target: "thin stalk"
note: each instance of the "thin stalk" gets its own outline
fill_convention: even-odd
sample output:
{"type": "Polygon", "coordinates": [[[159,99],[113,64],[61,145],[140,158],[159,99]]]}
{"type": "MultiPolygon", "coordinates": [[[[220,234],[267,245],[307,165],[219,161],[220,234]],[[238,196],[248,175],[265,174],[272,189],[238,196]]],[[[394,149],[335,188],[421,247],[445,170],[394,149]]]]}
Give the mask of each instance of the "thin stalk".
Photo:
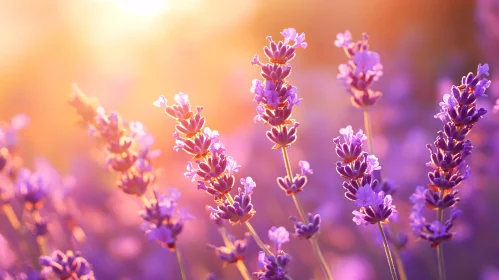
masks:
{"type": "Polygon", "coordinates": [[[7,218],[13,229],[22,234],[23,232],[22,227],[21,229],[21,224],[17,216],[13,210],[12,206],[9,204],[4,204],[3,206],[3,210],[7,218]]]}
{"type": "Polygon", "coordinates": [[[143,195],[142,195],[139,197],[142,203],[148,208],[149,208],[150,204],[149,205],[149,200],[143,195]]]}
{"type": "MultiPolygon", "coordinates": [[[[39,235],[35,237],[40,251],[41,256],[45,256],[49,254],[45,237],[41,235],[39,235]]],[[[32,210],[31,215],[32,213],[33,220],[38,223],[42,221],[42,219],[38,210],[32,210]]]]}
{"type": "MultiPolygon", "coordinates": [[[[441,280],[445,280],[446,278],[445,266],[443,250],[443,245],[441,241],[436,247],[437,251],[437,256],[439,275],[439,279],[441,280]]],[[[443,209],[439,208],[437,212],[437,217],[439,222],[443,224],[443,209]]],[[[440,193],[440,199],[442,199],[444,195],[444,190],[442,189],[440,193]]]]}
{"type": "MultiPolygon", "coordinates": [[[[321,251],[318,243],[316,237],[313,237],[309,239],[315,254],[320,264],[324,274],[328,280],[332,280],[333,278],[328,265],[321,251]]],[[[299,213],[304,223],[309,223],[308,217],[298,199],[297,195],[294,193],[292,193],[292,198],[294,202],[295,206],[299,213]]],[[[284,161],[287,174],[291,181],[293,179],[291,167],[289,158],[286,147],[281,147],[282,152],[284,161]]]]}
{"type": "Polygon", "coordinates": [[[182,260],[180,252],[178,248],[179,247],[175,248],[176,255],[177,259],[182,280],[186,280],[187,279],[185,271],[182,260]]]}
{"type": "Polygon", "coordinates": [[[407,280],[407,275],[402,261],[400,255],[400,250],[394,246],[393,255],[395,263],[397,267],[397,270],[400,276],[400,280],[407,280]]]}
{"type": "MultiPolygon", "coordinates": [[[[247,269],[243,261],[241,260],[236,260],[236,265],[242,276],[244,280],[252,280],[251,275],[247,269]]],[[[223,239],[225,246],[231,250],[231,252],[235,248],[233,243],[228,236],[225,228],[223,227],[219,227],[219,231],[223,239]]]]}
{"type": "Polygon", "coordinates": [[[397,274],[393,260],[385,233],[382,226],[381,222],[378,222],[378,226],[381,234],[382,236],[385,253],[387,258],[391,274],[393,280],[398,280],[398,278],[397,274]]]}
{"type": "Polygon", "coordinates": [[[369,153],[372,155],[374,152],[374,148],[372,140],[372,131],[369,113],[367,106],[364,109],[364,125],[367,138],[368,136],[369,149],[369,153]]]}
{"type": "MultiPolygon", "coordinates": [[[[271,252],[266,244],[262,241],[253,227],[249,221],[245,221],[244,224],[247,228],[259,247],[264,251],[267,256],[274,256],[272,252],[271,252]]],[[[234,202],[233,198],[232,197],[228,192],[225,196],[230,203],[233,204],[234,202]]]]}

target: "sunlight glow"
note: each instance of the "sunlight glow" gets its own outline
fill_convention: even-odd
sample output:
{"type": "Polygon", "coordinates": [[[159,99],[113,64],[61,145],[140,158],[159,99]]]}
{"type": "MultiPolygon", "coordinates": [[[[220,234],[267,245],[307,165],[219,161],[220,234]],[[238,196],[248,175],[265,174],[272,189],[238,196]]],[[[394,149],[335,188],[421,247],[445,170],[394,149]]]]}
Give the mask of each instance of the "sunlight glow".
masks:
{"type": "Polygon", "coordinates": [[[145,18],[158,16],[160,14],[167,8],[168,0],[115,0],[116,5],[120,8],[129,13],[135,15],[139,17],[143,17],[145,18]]]}

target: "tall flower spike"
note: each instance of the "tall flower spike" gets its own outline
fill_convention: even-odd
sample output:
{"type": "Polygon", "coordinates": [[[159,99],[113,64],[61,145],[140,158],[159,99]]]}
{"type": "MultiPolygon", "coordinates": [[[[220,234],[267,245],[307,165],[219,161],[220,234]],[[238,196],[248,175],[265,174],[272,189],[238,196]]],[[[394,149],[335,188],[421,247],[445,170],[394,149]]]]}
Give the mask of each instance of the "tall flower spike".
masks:
{"type": "Polygon", "coordinates": [[[410,215],[411,227],[417,236],[430,242],[430,247],[436,247],[438,265],[440,279],[446,279],[442,242],[451,240],[455,233],[450,231],[461,212],[455,207],[459,201],[457,186],[469,177],[470,169],[466,162],[466,158],[470,155],[473,147],[470,140],[466,140],[467,135],[473,127],[486,113],[486,109],[477,107],[476,100],[480,97],[485,96],[486,89],[490,87],[491,81],[487,79],[489,68],[487,64],[478,64],[477,74],[469,73],[461,78],[461,86],[452,86],[450,92],[443,96],[443,102],[440,102],[441,111],[434,116],[443,122],[443,130],[437,132],[437,137],[433,144],[427,145],[430,155],[430,161],[426,165],[432,169],[428,174],[429,183],[427,188],[418,186],[410,199],[414,204],[410,215]],[[437,211],[436,221],[430,222],[425,219],[423,213],[425,208],[437,211]],[[444,210],[451,208],[448,220],[444,221],[444,210]]]}
{"type": "Polygon", "coordinates": [[[175,189],[170,189],[168,194],[160,194],[156,191],[154,191],[154,197],[140,214],[146,223],[146,234],[151,241],[155,241],[163,246],[168,248],[173,251],[175,247],[177,236],[182,232],[185,221],[193,219],[193,218],[188,212],[183,209],[177,209],[177,202],[181,195],[179,191],[175,189]]]}
{"type": "Polygon", "coordinates": [[[193,156],[192,160],[188,162],[185,177],[197,182],[197,188],[204,191],[213,196],[218,205],[216,207],[208,207],[215,218],[228,220],[233,224],[243,223],[252,218],[255,212],[251,199],[253,189],[256,185],[254,181],[249,177],[240,181],[244,188],[238,188],[238,194],[233,198],[227,198],[235,183],[235,178],[234,173],[239,171],[240,166],[232,157],[227,155],[225,148],[219,139],[219,133],[215,130],[205,127],[206,120],[201,114],[203,107],[197,107],[196,111],[192,111],[187,95],[183,93],[179,93],[174,96],[175,104],[168,105],[165,97],[161,96],[152,104],[164,109],[166,114],[176,120],[174,137],[176,140],[175,150],[181,150],[193,156]]]}
{"type": "Polygon", "coordinates": [[[149,187],[155,180],[155,173],[150,164],[150,160],[158,154],[158,151],[150,150],[150,147],[154,141],[154,137],[145,131],[144,125],[138,122],[125,122],[119,114],[113,111],[106,113],[105,109],[99,106],[97,101],[89,98],[75,86],[73,92],[70,103],[76,110],[79,115],[83,118],[83,122],[87,125],[92,136],[104,141],[106,145],[107,162],[110,169],[119,173],[117,185],[124,193],[140,196],[144,195],[149,187]]]}
{"type": "Polygon", "coordinates": [[[40,257],[40,264],[43,268],[42,275],[46,275],[47,279],[54,277],[58,279],[79,280],[93,280],[95,279],[93,271],[91,265],[82,257],[80,252],[67,251],[65,255],[62,251],[54,251],[51,256],[44,256],[40,257]]]}
{"type": "Polygon", "coordinates": [[[429,241],[432,247],[438,246],[443,241],[451,239],[454,233],[450,231],[455,220],[459,215],[460,211],[454,210],[459,200],[457,186],[469,177],[470,169],[465,159],[471,154],[473,146],[466,137],[473,127],[483,116],[487,111],[483,108],[477,108],[476,100],[485,94],[486,89],[490,86],[491,82],[484,77],[488,75],[489,68],[487,64],[479,64],[476,74],[470,73],[461,79],[461,86],[452,86],[450,93],[443,95],[443,102],[440,102],[441,111],[434,116],[443,122],[443,129],[439,131],[433,145],[427,145],[430,155],[430,161],[426,164],[431,170],[428,174],[429,183],[427,187],[418,186],[411,198],[413,206],[410,218],[412,228],[417,236],[429,241]],[[435,210],[440,213],[436,221],[428,222],[423,215],[424,208],[435,210]],[[443,220],[443,211],[450,208],[452,212],[447,222],[443,220]]]}
{"type": "Polygon", "coordinates": [[[254,121],[261,121],[270,126],[270,130],[266,134],[269,140],[274,143],[274,149],[289,146],[296,141],[296,136],[297,128],[299,124],[290,117],[294,106],[299,106],[301,98],[298,98],[297,89],[290,84],[286,79],[291,72],[291,66],[287,63],[294,58],[296,49],[300,48],[306,48],[305,37],[304,33],[298,35],[295,29],[289,28],[280,33],[284,36],[284,40],[277,43],[273,41],[272,37],[267,37],[270,43],[270,46],[264,48],[264,52],[269,60],[269,63],[263,64],[256,54],[251,63],[260,67],[263,80],[254,79],[250,90],[254,95],[254,101],[257,102],[257,115],[254,121]]]}
{"type": "Polygon", "coordinates": [[[377,81],[382,75],[382,66],[379,54],[369,50],[368,39],[368,35],[364,33],[361,40],[356,43],[352,42],[351,34],[348,30],[343,33],[339,33],[335,42],[335,46],[342,48],[349,59],[347,63],[339,65],[339,73],[336,78],[345,86],[347,91],[351,96],[351,101],[353,105],[360,108],[364,108],[375,104],[378,99],[382,96],[382,92],[370,90],[370,88],[373,82],[377,81]]]}

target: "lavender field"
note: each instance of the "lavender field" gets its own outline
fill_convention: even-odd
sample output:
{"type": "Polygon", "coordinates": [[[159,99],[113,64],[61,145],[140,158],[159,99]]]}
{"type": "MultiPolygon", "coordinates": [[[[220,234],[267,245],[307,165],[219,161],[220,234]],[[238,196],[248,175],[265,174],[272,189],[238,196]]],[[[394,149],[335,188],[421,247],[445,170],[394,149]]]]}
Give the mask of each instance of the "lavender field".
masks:
{"type": "Polygon", "coordinates": [[[369,280],[380,279],[499,280],[499,188],[499,71],[499,0],[398,1],[394,0],[316,1],[138,0],[48,1],[5,1],[0,9],[0,135],[0,279],[220,279],[369,280]]]}

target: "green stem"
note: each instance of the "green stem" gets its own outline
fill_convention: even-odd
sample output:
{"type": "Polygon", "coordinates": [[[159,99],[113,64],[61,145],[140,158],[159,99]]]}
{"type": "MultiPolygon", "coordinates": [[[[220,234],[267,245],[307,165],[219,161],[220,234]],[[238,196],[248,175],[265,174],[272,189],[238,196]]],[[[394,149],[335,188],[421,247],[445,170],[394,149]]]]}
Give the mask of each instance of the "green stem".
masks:
{"type": "Polygon", "coordinates": [[[367,138],[368,136],[369,150],[369,154],[371,154],[371,156],[374,152],[374,148],[372,140],[372,131],[369,113],[367,106],[364,109],[364,125],[367,138]]]}
{"type": "MultiPolygon", "coordinates": [[[[324,274],[328,280],[332,280],[333,278],[328,265],[321,251],[318,243],[316,238],[313,237],[309,239],[311,243],[312,247],[317,258],[318,259],[324,274]]],[[[308,224],[309,222],[308,218],[304,210],[297,197],[296,193],[292,193],[292,198],[294,202],[295,206],[299,213],[304,223],[308,224]]],[[[281,147],[282,152],[284,161],[287,174],[290,180],[293,180],[292,172],[289,158],[286,147],[281,147]]]]}
{"type": "Polygon", "coordinates": [[[402,261],[400,255],[400,250],[394,246],[393,255],[395,263],[397,267],[397,271],[399,272],[400,276],[400,280],[407,280],[407,275],[402,261]]]}
{"type": "Polygon", "coordinates": [[[381,234],[382,236],[385,253],[387,258],[391,274],[393,280],[398,280],[398,278],[397,274],[393,260],[385,233],[382,226],[381,222],[378,222],[378,226],[381,234]]]}
{"type": "MultiPolygon", "coordinates": [[[[243,261],[241,260],[236,260],[236,265],[242,276],[244,280],[251,280],[251,275],[247,269],[243,261]]],[[[225,228],[223,226],[218,228],[221,235],[225,245],[228,248],[232,251],[235,248],[233,243],[228,236],[225,228]]]]}
{"type": "Polygon", "coordinates": [[[182,260],[180,252],[178,249],[178,247],[176,248],[175,249],[177,259],[182,280],[186,280],[187,279],[185,271],[182,260]]]}
{"type": "MultiPolygon", "coordinates": [[[[443,245],[441,241],[437,246],[436,248],[437,252],[437,257],[439,274],[439,278],[440,280],[444,280],[446,279],[445,266],[443,250],[443,245]]],[[[438,220],[442,225],[443,223],[443,210],[442,208],[438,208],[437,215],[438,220]]],[[[442,199],[444,195],[444,190],[442,189],[440,193],[440,199],[442,199]]]]}

